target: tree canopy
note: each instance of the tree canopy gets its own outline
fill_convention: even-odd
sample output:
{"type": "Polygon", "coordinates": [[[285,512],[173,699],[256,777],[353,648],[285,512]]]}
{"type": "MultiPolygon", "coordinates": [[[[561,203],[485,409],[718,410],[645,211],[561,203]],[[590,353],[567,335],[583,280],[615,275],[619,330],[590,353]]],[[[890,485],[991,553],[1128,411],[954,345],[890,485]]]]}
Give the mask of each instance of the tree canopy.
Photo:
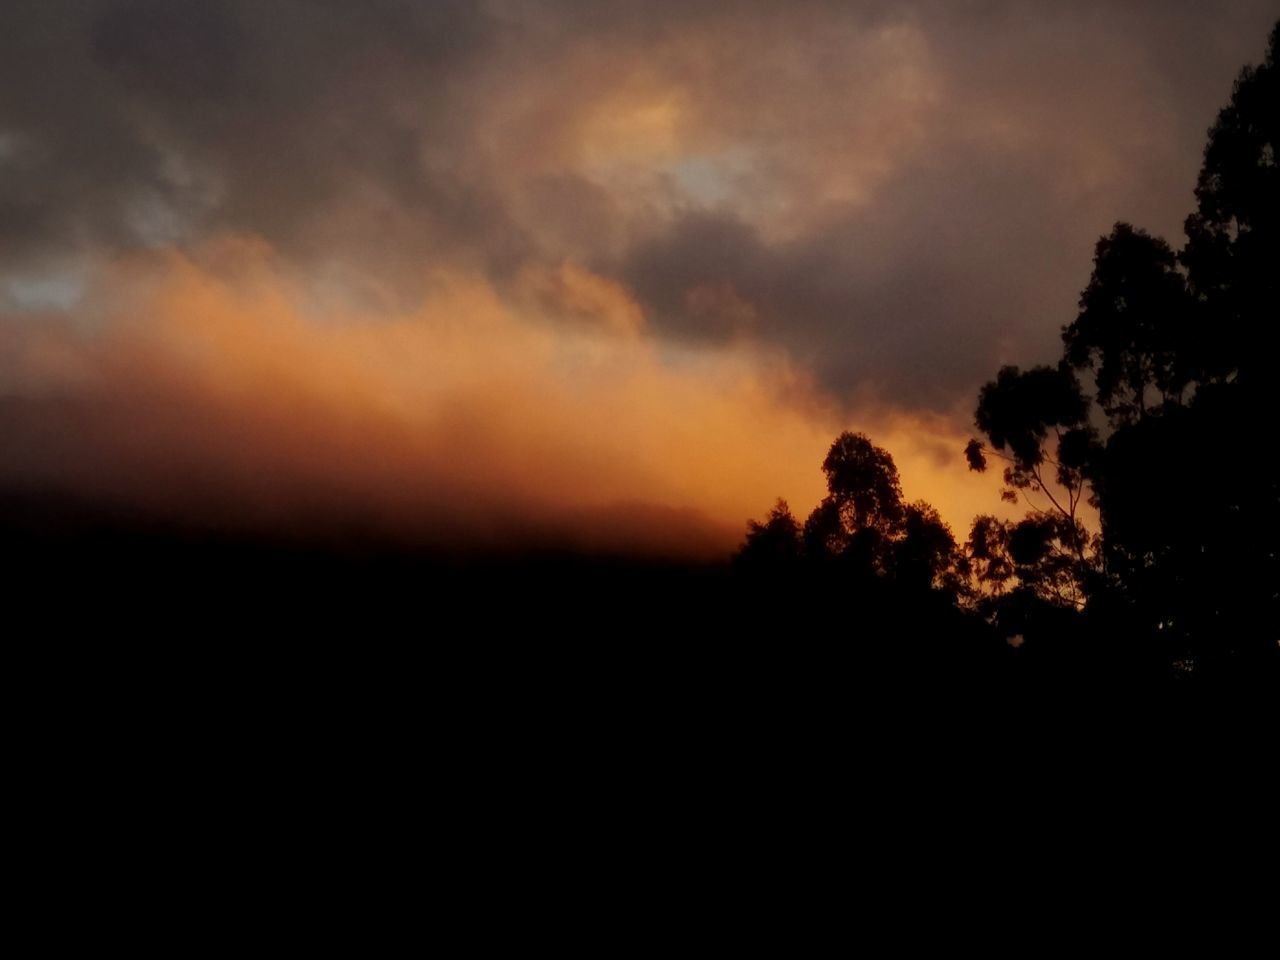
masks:
{"type": "Polygon", "coordinates": [[[822,464],[829,492],[801,526],[781,500],[763,523],[752,522],[738,563],[752,572],[809,569],[863,592],[869,582],[904,604],[908,597],[942,597],[1016,646],[1056,652],[1058,667],[1085,659],[1096,673],[1132,670],[1163,677],[1280,677],[1280,480],[1268,450],[1280,409],[1275,383],[1280,305],[1280,172],[1275,153],[1280,134],[1280,23],[1276,23],[1263,64],[1243,70],[1210,131],[1182,248],[1121,221],[1095,245],[1092,272],[1078,300],[1076,317],[1062,326],[1062,353],[1055,363],[1004,367],[980,390],[973,420],[979,434],[963,450],[971,470],[984,471],[994,459],[1003,463],[1004,499],[1027,507],[1021,520],[977,516],[963,547],[928,503],[905,504],[894,458],[861,433],[837,436],[822,464]]]}
{"type": "MultiPolygon", "coordinates": [[[[1182,250],[1127,223],[1119,223],[1096,244],[1093,269],[1074,321],[1062,327],[1063,354],[1056,367],[1004,368],[980,393],[974,423],[987,441],[973,440],[965,452],[973,469],[984,470],[989,453],[1006,459],[1005,480],[1011,491],[1032,490],[1044,499],[1009,535],[1008,550],[1017,555],[1014,539],[1023,538],[1022,557],[995,566],[999,573],[1031,584],[1054,543],[1075,553],[1073,597],[1091,613],[1090,630],[1110,632],[1119,642],[1187,673],[1241,671],[1275,661],[1280,630],[1280,570],[1277,566],[1280,496],[1263,439],[1275,431],[1276,324],[1280,317],[1277,232],[1280,175],[1275,158],[1280,106],[1276,59],[1278,23],[1262,67],[1244,69],[1210,133],[1182,250]],[[1077,516],[1082,497],[1097,510],[1097,539],[1086,537],[1077,516]]],[[[987,517],[974,530],[983,553],[992,553],[993,524],[987,517]]]]}

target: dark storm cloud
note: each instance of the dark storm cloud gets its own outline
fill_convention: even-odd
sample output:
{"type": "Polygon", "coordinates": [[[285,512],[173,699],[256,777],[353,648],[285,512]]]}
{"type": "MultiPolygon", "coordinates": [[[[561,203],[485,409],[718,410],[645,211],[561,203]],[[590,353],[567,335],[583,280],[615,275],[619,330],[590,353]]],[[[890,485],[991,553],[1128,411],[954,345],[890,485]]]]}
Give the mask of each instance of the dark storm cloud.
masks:
{"type": "Polygon", "coordinates": [[[339,242],[343,235],[375,246],[372,255],[424,256],[437,243],[463,240],[501,252],[504,214],[482,183],[467,182],[465,167],[451,162],[465,151],[466,127],[454,114],[466,109],[467,72],[489,43],[489,25],[473,3],[199,2],[132,1],[16,5],[6,8],[0,50],[4,75],[0,121],[7,148],[0,190],[0,230],[6,260],[25,260],[82,246],[124,247],[184,240],[221,228],[255,232],[285,249],[313,256],[350,253],[357,245],[339,242]],[[424,139],[450,145],[445,161],[434,170],[420,153],[424,139]]]}
{"type": "Polygon", "coordinates": [[[1001,364],[1053,355],[1060,324],[1071,320],[1077,294],[1087,279],[1093,241],[1117,219],[1133,220],[1175,237],[1190,206],[1205,130],[1224,101],[1242,60],[1258,59],[1269,18],[1277,12],[1266,5],[1139,4],[1072,7],[1026,4],[919,5],[932,67],[942,79],[939,103],[924,112],[925,134],[860,203],[831,205],[797,236],[771,243],[732,210],[686,212],[631,251],[619,268],[653,310],[653,322],[674,335],[716,339],[748,331],[784,343],[845,397],[865,391],[898,403],[939,408],[970,401],[977,382],[1001,364]],[[711,311],[690,290],[728,288],[756,309],[711,311]],[[738,327],[724,320],[735,315],[749,318],[738,327]]]}
{"type": "Polygon", "coordinates": [[[875,202],[824,224],[821,230],[787,242],[769,244],[748,225],[727,215],[692,214],[674,223],[664,235],[635,250],[621,270],[651,309],[652,322],[678,336],[727,339],[745,333],[788,344],[797,358],[847,394],[909,398],[921,406],[943,408],[970,389],[974,375],[992,368],[999,354],[1034,348],[1057,331],[1045,300],[1071,304],[1072,285],[1087,266],[1088,247],[1064,255],[1053,236],[1039,228],[1056,214],[1033,183],[1001,180],[977,163],[952,169],[920,166],[913,176],[885,187],[875,202]],[[727,290],[754,307],[743,324],[735,324],[733,306],[702,291],[727,290]]]}
{"type": "Polygon", "coordinates": [[[1044,356],[1085,281],[1093,239],[1122,217],[1172,235],[1188,209],[1203,136],[1241,64],[1259,59],[1275,3],[852,3],[520,2],[81,0],[14,2],[0,16],[0,272],[35,277],[71,258],[197,243],[221,231],[256,233],[297,264],[363,278],[398,304],[412,302],[433,267],[476,269],[507,291],[525,267],[573,260],[630,285],[658,336],[714,342],[749,336],[784,346],[844,400],[869,395],[903,408],[963,406],[998,363],[1044,356]]]}

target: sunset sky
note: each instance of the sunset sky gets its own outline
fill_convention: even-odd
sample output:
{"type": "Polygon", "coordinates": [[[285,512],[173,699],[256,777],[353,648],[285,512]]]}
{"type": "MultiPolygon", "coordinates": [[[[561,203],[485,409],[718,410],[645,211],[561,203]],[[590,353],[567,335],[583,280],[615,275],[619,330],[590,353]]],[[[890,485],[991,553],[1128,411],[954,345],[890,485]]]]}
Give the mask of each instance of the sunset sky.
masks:
{"type": "Polygon", "coordinates": [[[1123,219],[1179,242],[1208,129],[1242,65],[1261,60],[1276,2],[826,2],[442,0],[7,0],[0,24],[0,490],[68,495],[199,523],[277,526],[357,522],[413,537],[480,544],[547,537],[589,547],[710,552],[727,549],[781,495],[803,517],[822,496],[821,457],[840,430],[862,430],[896,457],[907,497],[930,499],[961,538],[975,512],[999,512],[998,478],[967,473],[962,454],[978,389],[1003,363],[1051,362],[1088,276],[1095,239],[1123,219]]]}

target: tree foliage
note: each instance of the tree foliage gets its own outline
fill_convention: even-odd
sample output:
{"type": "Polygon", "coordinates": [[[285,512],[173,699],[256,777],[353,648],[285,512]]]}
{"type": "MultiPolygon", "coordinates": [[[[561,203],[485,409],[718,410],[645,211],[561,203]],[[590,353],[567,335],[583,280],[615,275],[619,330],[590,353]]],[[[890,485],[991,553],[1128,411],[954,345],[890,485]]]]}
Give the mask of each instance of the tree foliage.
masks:
{"type": "Polygon", "coordinates": [[[745,545],[738,552],[737,561],[740,566],[749,570],[775,570],[793,566],[801,556],[801,546],[800,528],[786,501],[779,498],[763,522],[749,521],[745,545]]]}
{"type": "Polygon", "coordinates": [[[1110,422],[1120,423],[1142,418],[1153,404],[1178,401],[1194,375],[1189,339],[1190,303],[1184,276],[1179,272],[1175,253],[1167,243],[1125,223],[1120,223],[1096,244],[1093,273],[1079,300],[1080,315],[1063,330],[1066,363],[1076,370],[1090,370],[1096,390],[1095,399],[1110,422]]]}
{"type": "Polygon", "coordinates": [[[890,454],[885,450],[874,445],[864,434],[844,432],[834,441],[822,465],[827,482],[829,497],[836,507],[843,524],[850,530],[871,529],[887,531],[902,518],[903,510],[901,488],[897,468],[890,454]]]}
{"type": "Polygon", "coordinates": [[[781,500],[763,522],[750,522],[739,565],[757,572],[806,571],[825,585],[839,584],[865,602],[873,593],[892,598],[901,615],[939,597],[1020,648],[1059,650],[1058,666],[1088,662],[1098,671],[1132,669],[1168,676],[1280,676],[1280,484],[1267,441],[1280,414],[1275,378],[1280,317],[1280,172],[1275,151],[1280,135],[1280,23],[1276,24],[1263,64],[1243,70],[1210,132],[1182,249],[1123,221],[1099,239],[1074,320],[1062,326],[1062,353],[1054,364],[1004,367],[980,390],[973,420],[980,434],[963,449],[969,468],[982,472],[996,459],[1003,465],[1004,499],[1027,507],[1020,520],[977,516],[962,549],[931,505],[905,502],[893,457],[861,433],[841,433],[822,462],[828,493],[801,526],[781,500]]]}
{"type": "Polygon", "coordinates": [[[980,392],[974,423],[987,441],[972,440],[964,452],[972,469],[986,469],[988,455],[1005,459],[1005,482],[1015,498],[1030,493],[1028,517],[1014,525],[979,517],[969,538],[968,553],[987,596],[996,597],[1016,583],[1043,600],[1098,610],[1092,624],[1157,653],[1159,661],[1190,671],[1244,669],[1243,664],[1274,661],[1280,629],[1280,491],[1261,440],[1275,429],[1276,392],[1272,384],[1280,306],[1277,292],[1279,171],[1275,157],[1280,109],[1276,54],[1278,23],[1263,66],[1245,69],[1211,131],[1196,191],[1197,209],[1186,221],[1187,241],[1181,250],[1124,222],[1097,242],[1092,272],[1074,321],[1063,328],[1063,356],[1056,367],[1004,368],[980,392]],[[1096,508],[1099,530],[1091,536],[1079,520],[1082,501],[1096,508]]]}
{"type": "Polygon", "coordinates": [[[749,521],[746,541],[736,558],[740,569],[776,572],[801,559],[811,568],[843,569],[850,577],[881,580],[921,591],[958,589],[959,579],[955,569],[959,551],[950,529],[932,506],[924,502],[904,503],[899,475],[892,456],[861,433],[844,432],[834,440],[822,464],[829,491],[800,528],[781,499],[764,521],[749,521]]]}

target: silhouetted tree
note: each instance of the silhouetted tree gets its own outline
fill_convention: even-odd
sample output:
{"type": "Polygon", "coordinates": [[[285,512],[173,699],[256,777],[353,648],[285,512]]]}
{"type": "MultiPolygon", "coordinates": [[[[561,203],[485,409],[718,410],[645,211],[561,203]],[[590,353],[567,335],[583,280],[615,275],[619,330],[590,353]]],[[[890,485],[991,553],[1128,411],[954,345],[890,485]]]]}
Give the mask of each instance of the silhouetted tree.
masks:
{"type": "Polygon", "coordinates": [[[757,632],[798,632],[812,639],[850,642],[849,653],[865,676],[910,684],[935,683],[949,690],[964,678],[988,674],[999,665],[1005,648],[986,624],[956,601],[967,594],[967,571],[951,530],[932,506],[922,501],[904,503],[898,471],[891,455],[861,433],[845,432],[836,437],[821,465],[827,481],[827,493],[800,528],[781,499],[763,521],[749,521],[746,540],[736,555],[735,570],[751,591],[741,601],[757,632]]]}
{"type": "Polygon", "coordinates": [[[1033,510],[1016,525],[979,517],[967,546],[971,574],[995,602],[1019,589],[1043,602],[1100,610],[1091,624],[1184,673],[1224,673],[1277,664],[1280,633],[1280,487],[1261,439],[1276,429],[1277,397],[1273,384],[1280,305],[1276,276],[1280,266],[1280,173],[1275,156],[1280,110],[1276,62],[1278,23],[1263,66],[1244,70],[1210,134],[1196,193],[1199,208],[1186,222],[1188,241],[1179,255],[1164,241],[1122,222],[1100,240],[1075,321],[1063,328],[1064,356],[1058,367],[1005,368],[981,391],[974,421],[990,445],[973,440],[964,451],[972,469],[985,469],[988,454],[1006,460],[1007,498],[1025,497],[1033,510]],[[1078,515],[1082,500],[1097,508],[1101,533],[1090,537],[1078,515]],[[1093,395],[1087,397],[1077,375],[1086,376],[1093,395]]]}
{"type": "Polygon", "coordinates": [[[837,506],[842,520],[851,530],[874,528],[886,531],[901,519],[903,511],[902,496],[898,472],[891,455],[884,449],[876,446],[862,433],[843,432],[833,443],[822,465],[831,499],[837,506]]]}
{"type": "Polygon", "coordinates": [[[1083,608],[1095,551],[1091,549],[1083,563],[1074,548],[1083,525],[1072,532],[1065,518],[1051,511],[1033,511],[1019,521],[1004,521],[992,516],[978,516],[974,521],[965,548],[965,567],[972,590],[970,604],[994,621],[1002,598],[1016,588],[1045,604],[1075,609],[1083,608]]]}
{"type": "Polygon", "coordinates": [[[1088,455],[1097,442],[1088,421],[1088,403],[1074,374],[1065,363],[1055,368],[1043,366],[1024,371],[1008,365],[981,391],[974,421],[990,440],[989,452],[975,439],[964,450],[971,469],[986,470],[988,453],[1004,460],[1005,499],[1011,502],[1025,501],[1031,513],[1021,524],[999,525],[992,517],[979,517],[969,539],[970,555],[984,575],[976,585],[980,592],[997,585],[1002,593],[1013,577],[1044,601],[1079,607],[1084,603],[1085,583],[1098,568],[1097,548],[1079,516],[1086,493],[1088,455]],[[993,579],[993,570],[1002,573],[999,580],[993,579]]]}
{"type": "Polygon", "coordinates": [[[959,650],[1000,673],[1016,661],[1025,676],[1056,676],[1072,686],[1091,674],[1280,678],[1280,479],[1266,442],[1280,416],[1280,392],[1273,387],[1280,320],[1280,214],[1278,22],[1262,66],[1243,70],[1209,137],[1183,250],[1124,222],[1099,239],[1075,320],[1062,328],[1062,356],[1056,365],[1002,368],[979,394],[974,423],[985,439],[972,439],[963,451],[971,469],[985,471],[991,458],[1003,461],[1004,499],[1028,506],[1021,520],[976,517],[963,550],[928,503],[905,504],[893,457],[859,433],[841,433],[822,462],[828,493],[800,527],[782,500],[762,522],[751,521],[738,559],[739,570],[792,573],[803,603],[788,610],[784,625],[794,627],[793,609],[824,636],[860,638],[859,658],[902,664],[889,637],[915,636],[908,649],[941,667],[923,668],[909,656],[909,675],[963,675],[959,650]],[[951,635],[968,637],[967,648],[946,642],[951,635]]]}
{"type": "Polygon", "coordinates": [[[803,536],[806,554],[813,562],[841,558],[847,566],[856,566],[865,572],[882,573],[886,571],[888,546],[903,516],[904,508],[897,469],[890,454],[874,444],[863,434],[845,431],[833,442],[822,464],[829,493],[806,520],[803,536]]]}
{"type": "Polygon", "coordinates": [[[1166,242],[1121,222],[1097,243],[1091,280],[1081,296],[1079,317],[1064,329],[1065,359],[1075,370],[1091,370],[1096,388],[1095,399],[1113,425],[1143,418],[1153,404],[1180,403],[1193,376],[1193,344],[1188,340],[1191,306],[1184,276],[1177,269],[1175,254],[1166,242]]]}
{"type": "Polygon", "coordinates": [[[785,500],[779,498],[763,522],[749,520],[746,540],[734,560],[740,569],[751,572],[775,571],[792,567],[799,561],[802,552],[801,533],[799,525],[785,500]]]}
{"type": "Polygon", "coordinates": [[[749,521],[747,537],[737,557],[741,569],[779,569],[801,556],[812,566],[835,565],[849,577],[879,578],[919,590],[960,590],[963,579],[955,569],[958,552],[952,533],[933,507],[923,501],[904,505],[898,471],[891,455],[860,433],[844,432],[833,442],[821,466],[827,480],[828,493],[799,529],[784,500],[779,500],[764,522],[749,521]]]}
{"type": "Polygon", "coordinates": [[[956,542],[950,528],[942,519],[935,508],[923,501],[916,501],[904,509],[898,535],[893,540],[893,574],[898,582],[909,589],[922,591],[934,588],[954,596],[963,589],[965,579],[957,567],[959,556],[956,542]]]}
{"type": "Polygon", "coordinates": [[[1280,67],[1277,63],[1280,28],[1278,21],[1271,33],[1263,65],[1244,68],[1235,83],[1231,98],[1211,128],[1196,188],[1197,209],[1185,220],[1187,243],[1179,256],[1202,320],[1199,354],[1202,381],[1236,378],[1260,390],[1258,401],[1276,403],[1268,382],[1273,375],[1280,316],[1277,312],[1280,256],[1280,165],[1277,161],[1277,145],[1280,141],[1280,67]]]}
{"type": "Polygon", "coordinates": [[[805,557],[812,561],[828,560],[842,553],[848,544],[849,534],[841,517],[839,506],[832,498],[826,497],[810,514],[805,522],[802,533],[803,550],[805,557]]]}
{"type": "Polygon", "coordinates": [[[900,483],[896,466],[889,452],[876,446],[863,434],[846,432],[835,438],[821,466],[827,481],[828,494],[811,515],[806,524],[806,543],[811,549],[810,556],[816,560],[841,559],[845,565],[865,574],[883,574],[887,571],[889,542],[903,514],[900,483]]]}

